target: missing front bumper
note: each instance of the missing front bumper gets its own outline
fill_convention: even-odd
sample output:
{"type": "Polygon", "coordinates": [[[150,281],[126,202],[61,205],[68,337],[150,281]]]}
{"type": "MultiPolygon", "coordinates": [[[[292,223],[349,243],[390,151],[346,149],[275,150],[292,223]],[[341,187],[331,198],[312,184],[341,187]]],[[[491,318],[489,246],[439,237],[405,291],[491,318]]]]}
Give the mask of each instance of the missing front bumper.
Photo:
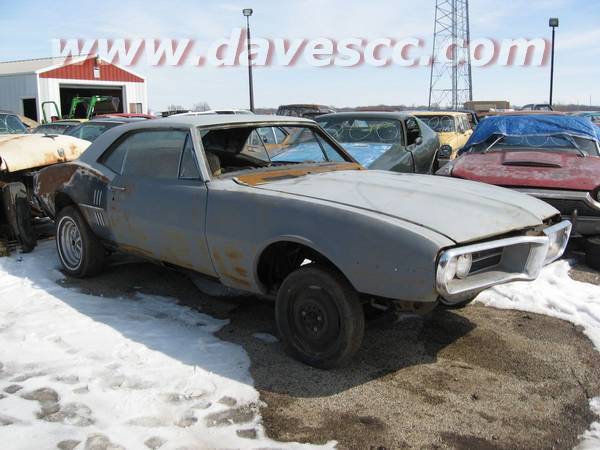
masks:
{"type": "Polygon", "coordinates": [[[454,248],[444,251],[439,258],[436,276],[436,289],[440,296],[449,304],[459,303],[474,296],[481,291],[493,286],[513,281],[523,281],[536,279],[543,266],[552,262],[562,256],[566,247],[572,226],[569,221],[563,221],[555,225],[545,228],[541,236],[524,236],[514,237],[454,248]],[[496,251],[499,255],[492,265],[476,269],[469,272],[467,276],[460,278],[452,272],[458,258],[462,255],[486,255],[490,251],[496,251]]]}

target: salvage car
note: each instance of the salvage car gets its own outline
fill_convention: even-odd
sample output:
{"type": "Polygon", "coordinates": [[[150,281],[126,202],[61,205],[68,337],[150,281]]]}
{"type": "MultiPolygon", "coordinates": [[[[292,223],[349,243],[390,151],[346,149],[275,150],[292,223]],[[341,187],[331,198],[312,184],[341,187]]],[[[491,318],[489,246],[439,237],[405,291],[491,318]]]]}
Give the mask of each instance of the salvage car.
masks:
{"type": "Polygon", "coordinates": [[[61,134],[65,134],[66,132],[80,124],[81,122],[74,120],[59,120],[49,123],[40,125],[35,128],[32,132],[38,134],[55,134],[53,135],[61,134]]]}
{"type": "Polygon", "coordinates": [[[442,160],[442,165],[448,161],[454,159],[459,151],[466,143],[473,132],[472,126],[467,113],[450,111],[417,111],[412,114],[425,123],[438,134],[440,141],[439,159],[442,160]]]}
{"type": "Polygon", "coordinates": [[[9,134],[0,136],[0,237],[10,241],[19,241],[23,252],[31,251],[37,245],[37,235],[32,223],[35,218],[43,217],[43,213],[32,194],[34,174],[41,168],[54,164],[74,160],[89,146],[89,142],[70,137],[53,135],[31,134],[9,134]]]}
{"type": "Polygon", "coordinates": [[[561,221],[557,209],[530,196],[484,184],[431,176],[366,170],[313,121],[297,118],[251,115],[202,115],[173,117],[129,124],[109,130],[98,138],[77,161],[47,168],[36,176],[36,195],[47,214],[55,218],[57,253],[65,273],[78,278],[100,273],[110,252],[122,251],[221,281],[225,286],[275,300],[275,320],[285,349],[303,362],[326,369],[347,362],[358,351],[364,334],[364,305],[418,312],[429,312],[440,300],[449,305],[463,305],[485,288],[513,280],[534,280],[544,265],[560,257],[569,238],[570,222],[561,221]],[[297,138],[274,162],[265,148],[248,143],[263,128],[283,127],[297,138]],[[309,160],[297,160],[296,148],[317,150],[309,160]]]}
{"type": "Polygon", "coordinates": [[[391,112],[351,112],[330,114],[318,117],[316,121],[352,155],[359,163],[370,169],[390,170],[396,172],[433,173],[437,168],[437,155],[439,147],[439,140],[435,132],[411,115],[391,112]]]}
{"type": "Polygon", "coordinates": [[[532,195],[545,201],[557,208],[564,217],[572,221],[575,235],[585,237],[586,263],[592,267],[600,269],[600,129],[584,118],[554,115],[519,115],[490,117],[482,121],[461,153],[459,158],[441,169],[438,174],[488,183],[509,188],[532,195]]]}
{"type": "Polygon", "coordinates": [[[105,132],[110,129],[117,126],[132,122],[150,120],[143,117],[126,118],[124,117],[118,117],[114,118],[108,117],[101,119],[94,119],[80,124],[66,131],[65,134],[92,142],[105,132]]]}
{"type": "Polygon", "coordinates": [[[17,115],[9,112],[4,112],[0,111],[0,135],[11,134],[23,134],[28,133],[28,129],[22,122],[17,115]]]}

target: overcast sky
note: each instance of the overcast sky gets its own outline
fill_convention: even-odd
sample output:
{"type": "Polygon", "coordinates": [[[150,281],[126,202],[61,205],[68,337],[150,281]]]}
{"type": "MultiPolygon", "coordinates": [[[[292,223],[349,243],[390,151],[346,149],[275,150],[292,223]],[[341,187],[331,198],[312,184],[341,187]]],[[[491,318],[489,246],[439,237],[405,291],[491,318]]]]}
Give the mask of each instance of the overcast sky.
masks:
{"type": "MultiPolygon", "coordinates": [[[[399,39],[410,36],[425,39],[429,49],[433,27],[435,0],[251,0],[222,2],[202,0],[155,0],[151,1],[105,0],[93,3],[83,0],[54,2],[32,0],[25,2],[13,2],[9,8],[3,8],[0,23],[4,38],[0,42],[0,60],[11,60],[46,57],[52,53],[51,38],[191,38],[203,44],[228,36],[233,28],[245,26],[242,7],[251,7],[255,10],[251,20],[252,36],[270,38],[311,38],[326,37],[338,40],[353,37],[373,39],[384,37],[399,39]]],[[[548,18],[556,15],[561,21],[558,31],[555,101],[565,103],[600,103],[600,8],[597,0],[471,0],[471,38],[485,37],[497,39],[549,37],[548,18]]],[[[320,103],[341,106],[384,104],[427,104],[429,73],[428,67],[402,68],[397,66],[348,68],[335,67],[317,68],[301,64],[295,67],[256,68],[255,73],[255,99],[257,107],[270,107],[285,103],[320,103]]],[[[190,108],[195,102],[206,101],[214,108],[247,107],[247,68],[181,67],[148,67],[142,57],[133,70],[147,77],[150,109],[161,110],[173,102],[190,108]]],[[[548,101],[549,71],[548,67],[493,67],[473,69],[474,99],[506,99],[515,104],[548,101]]]]}

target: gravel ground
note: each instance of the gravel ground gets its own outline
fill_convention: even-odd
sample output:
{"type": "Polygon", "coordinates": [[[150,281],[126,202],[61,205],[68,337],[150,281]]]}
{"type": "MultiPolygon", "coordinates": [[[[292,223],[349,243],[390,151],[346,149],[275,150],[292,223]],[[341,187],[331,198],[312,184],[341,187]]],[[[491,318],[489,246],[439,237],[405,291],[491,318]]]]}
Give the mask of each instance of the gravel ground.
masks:
{"type": "MultiPolygon", "coordinates": [[[[322,371],[301,364],[285,356],[276,338],[272,305],[254,298],[216,298],[200,293],[185,276],[155,265],[123,259],[100,276],[89,280],[66,280],[65,284],[79,287],[82,291],[110,296],[133,294],[137,292],[170,296],[213,316],[230,319],[230,324],[219,332],[220,338],[242,345],[252,360],[252,376],[265,404],[262,414],[267,433],[276,440],[321,443],[337,439],[340,448],[574,448],[580,435],[595,419],[589,409],[588,398],[600,395],[600,356],[576,326],[553,318],[515,311],[504,311],[473,305],[461,310],[438,310],[426,317],[406,316],[396,323],[370,322],[362,349],[350,366],[332,371],[322,371]]],[[[574,279],[600,284],[600,274],[578,265],[571,273],[574,279]]]]}

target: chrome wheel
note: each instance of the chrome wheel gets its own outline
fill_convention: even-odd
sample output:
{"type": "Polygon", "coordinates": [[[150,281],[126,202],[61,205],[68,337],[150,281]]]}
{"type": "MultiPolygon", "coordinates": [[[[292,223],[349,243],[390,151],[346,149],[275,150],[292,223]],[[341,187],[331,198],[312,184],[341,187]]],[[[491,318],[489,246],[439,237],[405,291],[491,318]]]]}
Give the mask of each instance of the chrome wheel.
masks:
{"type": "Polygon", "coordinates": [[[60,222],[58,229],[59,253],[63,264],[68,268],[72,270],[78,269],[82,262],[83,242],[79,228],[75,221],[70,217],[63,217],[60,222]]]}

